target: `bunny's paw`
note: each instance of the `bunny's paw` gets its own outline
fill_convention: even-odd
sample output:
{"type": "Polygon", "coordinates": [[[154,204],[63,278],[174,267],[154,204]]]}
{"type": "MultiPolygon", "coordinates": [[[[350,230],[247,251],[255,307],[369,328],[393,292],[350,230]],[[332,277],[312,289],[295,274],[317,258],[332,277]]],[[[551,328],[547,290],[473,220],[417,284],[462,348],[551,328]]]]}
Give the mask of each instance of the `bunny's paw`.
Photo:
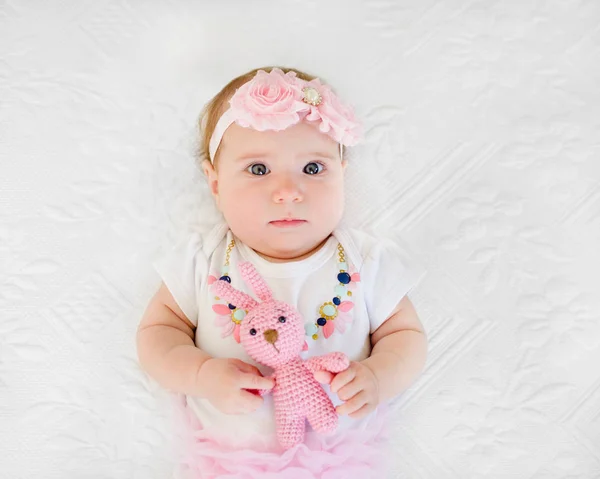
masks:
{"type": "Polygon", "coordinates": [[[343,353],[339,352],[335,352],[328,355],[328,359],[327,370],[333,373],[338,373],[343,371],[347,369],[350,365],[350,361],[348,357],[343,353]]]}

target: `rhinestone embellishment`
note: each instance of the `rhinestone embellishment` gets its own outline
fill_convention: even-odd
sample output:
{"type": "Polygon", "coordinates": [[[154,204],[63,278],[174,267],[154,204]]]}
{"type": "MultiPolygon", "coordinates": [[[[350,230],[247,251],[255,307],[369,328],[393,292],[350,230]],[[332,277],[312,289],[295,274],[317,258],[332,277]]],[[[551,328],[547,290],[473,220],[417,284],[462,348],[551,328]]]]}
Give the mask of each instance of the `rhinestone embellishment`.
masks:
{"type": "Polygon", "coordinates": [[[305,87],[302,91],[304,92],[304,96],[303,100],[304,102],[314,106],[318,106],[322,101],[322,97],[318,91],[318,90],[312,87],[305,87]]]}

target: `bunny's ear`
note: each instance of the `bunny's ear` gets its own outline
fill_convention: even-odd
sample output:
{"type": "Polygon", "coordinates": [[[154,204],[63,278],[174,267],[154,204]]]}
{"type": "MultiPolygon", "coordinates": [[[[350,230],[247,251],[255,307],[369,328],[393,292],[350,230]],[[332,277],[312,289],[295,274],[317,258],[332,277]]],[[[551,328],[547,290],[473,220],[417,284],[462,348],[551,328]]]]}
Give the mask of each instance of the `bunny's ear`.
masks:
{"type": "Polygon", "coordinates": [[[260,275],[251,262],[243,262],[239,264],[240,274],[247,284],[249,284],[258,297],[263,301],[267,301],[272,299],[272,291],[268,285],[260,275]]]}
{"type": "Polygon", "coordinates": [[[212,284],[212,291],[218,296],[223,298],[232,304],[239,308],[249,310],[253,308],[259,304],[251,297],[243,292],[237,290],[230,285],[230,283],[225,280],[218,280],[212,284]]]}

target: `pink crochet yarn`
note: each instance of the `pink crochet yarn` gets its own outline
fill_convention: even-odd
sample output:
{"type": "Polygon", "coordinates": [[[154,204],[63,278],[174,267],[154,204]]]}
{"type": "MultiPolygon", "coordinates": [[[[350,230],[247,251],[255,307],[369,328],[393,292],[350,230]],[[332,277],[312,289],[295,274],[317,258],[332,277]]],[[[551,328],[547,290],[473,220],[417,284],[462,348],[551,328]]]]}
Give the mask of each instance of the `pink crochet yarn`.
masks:
{"type": "Polygon", "coordinates": [[[339,352],[311,358],[305,361],[299,355],[304,345],[304,324],[300,313],[289,304],[273,299],[272,291],[250,262],[241,262],[239,267],[242,278],[247,282],[262,301],[258,302],[248,295],[235,289],[225,280],[216,281],[212,287],[214,293],[238,307],[249,311],[242,321],[241,330],[241,343],[249,355],[256,361],[273,369],[272,377],[275,381],[275,386],[272,391],[273,395],[278,440],[282,447],[288,449],[304,441],[306,419],[318,433],[330,433],[335,431],[338,421],[337,413],[333,404],[321,385],[314,379],[314,371],[325,371],[339,373],[349,367],[349,360],[345,354],[339,352]]]}

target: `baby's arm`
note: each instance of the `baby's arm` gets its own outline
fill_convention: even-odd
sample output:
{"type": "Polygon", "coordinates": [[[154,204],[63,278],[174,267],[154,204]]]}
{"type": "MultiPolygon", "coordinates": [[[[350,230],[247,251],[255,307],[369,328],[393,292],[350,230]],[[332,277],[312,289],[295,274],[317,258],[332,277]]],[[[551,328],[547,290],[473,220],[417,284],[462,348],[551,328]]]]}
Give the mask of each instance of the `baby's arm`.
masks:
{"type": "Polygon", "coordinates": [[[339,398],[346,402],[337,408],[340,414],[348,414],[352,417],[359,418],[372,411],[377,405],[398,395],[407,389],[421,373],[424,368],[427,354],[427,339],[422,325],[410,300],[405,295],[387,320],[371,335],[372,351],[370,357],[360,362],[353,362],[348,369],[335,377],[331,383],[331,390],[337,393],[339,398]]]}
{"type": "Polygon", "coordinates": [[[195,346],[194,337],[194,327],[178,306],[167,287],[163,283],[146,310],[137,332],[138,357],[143,368],[162,386],[173,391],[207,399],[219,410],[228,414],[248,413],[257,410],[262,404],[264,399],[248,391],[273,388],[274,382],[263,377],[256,367],[235,358],[213,358],[195,346]]]}
{"type": "Polygon", "coordinates": [[[425,332],[412,303],[406,295],[400,302],[392,314],[371,336],[372,349],[371,356],[362,362],[373,371],[378,380],[380,401],[386,401],[402,393],[414,382],[424,369],[427,353],[427,340],[425,332]]]}
{"type": "Polygon", "coordinates": [[[145,311],[137,331],[137,349],[139,361],[143,369],[163,387],[175,392],[198,395],[198,373],[201,367],[210,356],[195,346],[194,339],[194,327],[176,303],[167,287],[163,283],[150,302],[145,311]]]}

